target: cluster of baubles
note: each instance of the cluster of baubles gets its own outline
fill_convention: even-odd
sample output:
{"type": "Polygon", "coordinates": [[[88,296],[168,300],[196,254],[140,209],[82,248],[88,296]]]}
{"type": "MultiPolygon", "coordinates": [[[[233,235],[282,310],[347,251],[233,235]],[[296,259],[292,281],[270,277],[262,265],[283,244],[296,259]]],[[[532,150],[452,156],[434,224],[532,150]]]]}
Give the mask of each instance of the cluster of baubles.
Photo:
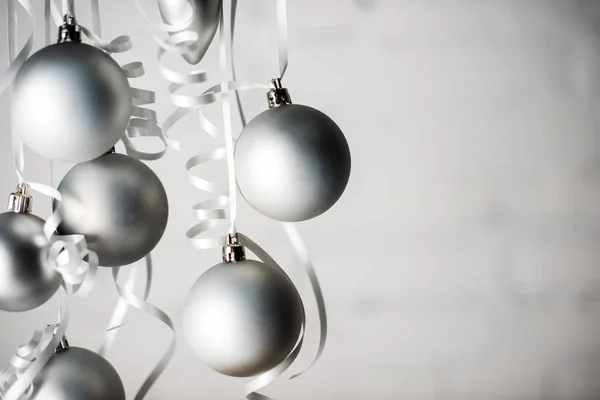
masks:
{"type": "MultiPolygon", "coordinates": [[[[15,79],[12,107],[13,128],[29,148],[50,160],[76,163],[57,186],[63,201],[54,203],[55,210],[60,209],[61,223],[57,230],[58,235],[83,234],[90,250],[97,253],[100,265],[110,267],[127,265],[143,258],[157,245],[165,230],[168,217],[168,201],[164,187],[154,172],[139,160],[114,152],[114,145],[125,135],[132,109],[132,96],[126,76],[116,62],[101,49],[82,43],[80,31],[73,16],[67,15],[60,30],[58,43],[44,48],[31,56],[20,69],[15,79]]],[[[0,214],[0,310],[18,312],[34,309],[49,300],[57,291],[63,280],[49,259],[50,239],[43,233],[44,221],[31,213],[32,200],[25,184],[19,184],[16,192],[11,195],[8,212],[0,214]]],[[[56,400],[110,399],[125,400],[125,395],[122,382],[114,368],[98,354],[81,348],[60,348],[53,356],[35,380],[33,399],[56,400]]]]}
{"type": "MultiPolygon", "coordinates": [[[[218,372],[235,377],[251,377],[269,371],[284,361],[294,349],[301,335],[305,316],[303,303],[297,289],[285,273],[277,266],[247,259],[236,235],[228,235],[226,245],[223,250],[223,262],[207,270],[192,286],[184,305],[182,319],[184,335],[189,345],[208,366],[218,372]]],[[[338,125],[322,112],[308,106],[292,104],[288,91],[282,87],[280,79],[273,79],[268,94],[269,109],[255,117],[242,131],[235,147],[235,165],[238,188],[247,202],[257,211],[270,218],[285,222],[305,221],[322,214],[336,203],[346,188],[350,176],[351,158],[348,144],[338,125]]],[[[212,16],[216,19],[203,30],[193,23],[189,28],[203,38],[212,39],[217,20],[211,7],[220,1],[201,0],[189,2],[184,0],[160,0],[161,12],[167,23],[183,22],[185,4],[193,6],[195,18],[212,16]]],[[[196,62],[206,49],[202,46],[202,51],[183,57],[189,62],[196,62]]],[[[210,43],[210,40],[202,39],[200,43],[210,43]]]]}
{"type": "MultiPolygon", "coordinates": [[[[131,113],[132,101],[129,84],[119,65],[105,52],[95,47],[82,43],[79,29],[73,16],[67,15],[59,34],[59,43],[44,48],[30,57],[20,69],[15,80],[15,93],[12,111],[15,119],[14,128],[28,147],[51,160],[77,162],[59,184],[58,189],[62,196],[60,204],[62,222],[58,229],[59,235],[84,234],[90,250],[98,254],[100,265],[110,267],[127,265],[143,258],[157,245],[165,230],[168,217],[168,200],[163,185],[153,171],[137,159],[114,153],[114,146],[125,133],[131,113]],[[31,118],[31,108],[43,113],[39,118],[31,118]]],[[[55,210],[60,203],[54,202],[55,210]]]]}
{"type": "MultiPolygon", "coordinates": [[[[31,150],[53,160],[77,163],[66,175],[58,186],[63,201],[54,205],[62,217],[58,234],[84,234],[90,249],[97,253],[101,265],[111,267],[129,264],[147,255],[162,238],[168,218],[167,195],[158,177],[140,161],[114,152],[114,146],[123,135],[128,123],[132,105],[129,85],[119,66],[103,51],[82,43],[74,18],[67,15],[57,43],[38,51],[23,66],[16,77],[13,107],[14,128],[31,150]]],[[[183,330],[190,347],[214,370],[234,377],[250,377],[266,372],[284,361],[297,345],[304,325],[305,310],[297,289],[282,269],[274,265],[247,259],[237,236],[232,233],[223,249],[223,262],[207,270],[192,286],[183,308],[183,330]]],[[[255,117],[242,131],[235,149],[236,178],[240,192],[253,208],[267,217],[284,222],[304,221],[320,215],[332,207],[342,195],[349,180],[351,160],[348,144],[340,128],[328,116],[311,107],[293,104],[286,89],[275,79],[268,94],[269,109],[255,117]]],[[[13,204],[11,211],[0,215],[0,310],[25,311],[41,305],[55,293],[62,280],[59,274],[45,263],[50,242],[42,232],[43,221],[13,204]]],[[[38,378],[35,399],[123,399],[124,395],[119,377],[111,366],[98,355],[83,349],[67,348],[56,353],[38,378]]],[[[185,29],[198,34],[197,43],[182,55],[187,62],[195,64],[201,60],[214,37],[222,10],[221,0],[159,0],[159,9],[166,23],[182,26],[192,14],[192,21],[185,29]]],[[[14,196],[23,205],[28,198],[23,186],[14,196]]]]}

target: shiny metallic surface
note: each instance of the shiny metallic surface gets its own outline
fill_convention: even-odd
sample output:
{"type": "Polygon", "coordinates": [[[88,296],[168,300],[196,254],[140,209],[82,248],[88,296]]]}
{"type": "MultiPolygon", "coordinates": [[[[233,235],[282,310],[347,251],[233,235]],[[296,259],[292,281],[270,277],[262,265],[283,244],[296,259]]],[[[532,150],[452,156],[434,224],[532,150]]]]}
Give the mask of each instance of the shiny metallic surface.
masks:
{"type": "Polygon", "coordinates": [[[253,260],[246,260],[237,262],[224,262],[216,265],[204,273],[195,283],[189,292],[183,309],[182,320],[184,334],[190,346],[210,368],[227,375],[238,377],[247,377],[256,375],[271,369],[285,359],[293,349],[299,337],[304,316],[304,308],[300,297],[295,287],[284,272],[272,266],[253,260]]]}
{"type": "Polygon", "coordinates": [[[31,399],[36,400],[125,400],[125,390],[119,374],[108,361],[98,354],[86,349],[75,347],[70,347],[55,353],[34,381],[34,392],[31,399]]]}
{"type": "Polygon", "coordinates": [[[333,206],[343,193],[349,180],[351,161],[349,146],[342,132],[335,122],[322,112],[304,105],[289,104],[264,111],[252,120],[241,133],[235,149],[235,164],[238,186],[244,198],[256,210],[266,216],[277,220],[291,222],[307,220],[323,213],[333,206]]]}
{"type": "Polygon", "coordinates": [[[50,244],[43,232],[44,221],[34,214],[9,212],[0,213],[0,310],[18,312],[31,310],[41,305],[51,298],[58,289],[62,281],[62,277],[46,260],[50,244]]]}
{"type": "Polygon", "coordinates": [[[53,160],[69,162],[80,162],[89,160],[101,155],[111,148],[124,134],[129,121],[132,104],[129,84],[118,64],[108,55],[99,49],[86,44],[74,42],[66,42],[45,47],[30,57],[20,69],[15,81],[15,93],[12,110],[14,129],[22,138],[24,143],[36,153],[53,160]]]}
{"type": "Polygon", "coordinates": [[[215,35],[218,26],[221,7],[221,0],[158,0],[159,9],[164,21],[169,24],[176,25],[185,24],[189,19],[189,13],[193,13],[193,18],[191,24],[184,30],[193,31],[198,35],[198,39],[191,50],[182,56],[187,62],[194,65],[199,63],[208,49],[215,35]]]}
{"type": "Polygon", "coordinates": [[[70,346],[66,336],[63,336],[62,340],[60,341],[55,350],[55,352],[59,352],[67,349],[71,347],[70,346]]]}
{"type": "Polygon", "coordinates": [[[228,262],[236,262],[246,260],[245,249],[239,242],[238,238],[237,234],[226,234],[226,243],[222,250],[222,257],[223,261],[228,262]]]}
{"type": "Polygon", "coordinates": [[[146,256],[159,242],[165,230],[168,218],[168,199],[162,183],[153,171],[140,161],[125,155],[109,153],[91,161],[75,165],[65,176],[57,188],[62,194],[63,220],[57,231],[62,234],[84,234],[89,248],[96,252],[102,266],[120,266],[132,263],[146,256]]]}
{"type": "Polygon", "coordinates": [[[81,42],[81,29],[77,24],[75,16],[71,14],[64,15],[63,24],[59,27],[58,40],[59,43],[68,42],[81,42]]]}
{"type": "Polygon", "coordinates": [[[24,183],[19,183],[17,187],[15,192],[10,194],[8,204],[8,211],[12,211],[18,213],[31,213],[33,205],[33,199],[28,193],[28,185],[24,183]]]}
{"type": "Polygon", "coordinates": [[[270,81],[270,89],[267,93],[268,104],[269,108],[279,107],[280,106],[290,104],[292,103],[290,95],[288,89],[282,87],[281,78],[275,78],[270,81]]]}

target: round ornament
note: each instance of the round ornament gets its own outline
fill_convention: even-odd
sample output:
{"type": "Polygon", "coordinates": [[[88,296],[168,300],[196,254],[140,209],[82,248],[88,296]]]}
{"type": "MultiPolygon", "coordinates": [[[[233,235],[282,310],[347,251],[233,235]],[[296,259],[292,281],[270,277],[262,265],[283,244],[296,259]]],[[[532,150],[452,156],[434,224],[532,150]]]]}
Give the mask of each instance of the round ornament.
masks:
{"type": "Polygon", "coordinates": [[[256,210],[266,216],[279,221],[294,222],[307,220],[322,214],[335,204],[346,188],[349,178],[351,166],[351,158],[348,144],[338,125],[325,114],[308,106],[293,104],[284,104],[265,111],[248,123],[238,139],[235,151],[235,165],[238,187],[245,200],[256,210]]]}
{"type": "Polygon", "coordinates": [[[84,234],[89,248],[97,253],[101,265],[110,267],[127,265],[143,258],[158,244],[165,230],[168,218],[168,198],[162,183],[153,171],[139,160],[120,154],[109,153],[93,160],[75,165],[65,176],[58,187],[63,197],[61,204],[63,220],[57,231],[62,234],[84,234]]]}
{"type": "Polygon", "coordinates": [[[27,311],[36,308],[50,299],[57,291],[62,281],[62,277],[47,261],[48,252],[51,244],[43,232],[44,221],[35,215],[24,212],[20,213],[9,211],[0,214],[0,310],[15,312],[27,311]]]}
{"type": "Polygon", "coordinates": [[[243,260],[236,262],[225,262],[215,265],[203,274],[193,285],[186,299],[182,316],[183,331],[189,345],[209,367],[223,374],[236,377],[249,377],[265,372],[276,366],[288,356],[298,341],[304,319],[304,308],[297,290],[284,272],[277,268],[254,260],[243,260]]]}
{"type": "Polygon", "coordinates": [[[113,147],[125,132],[129,121],[132,104],[129,84],[119,65],[107,54],[98,48],[78,42],[65,42],[48,46],[33,54],[21,67],[15,79],[12,107],[13,128],[21,137],[24,143],[35,152],[52,160],[68,162],[82,162],[98,157],[113,147]]]}
{"type": "Polygon", "coordinates": [[[83,348],[69,347],[54,354],[33,382],[34,390],[31,400],[126,400],[123,384],[119,375],[112,365],[104,358],[96,353],[83,348]]]}
{"type": "MultiPolygon", "coordinates": [[[[193,17],[191,23],[183,31],[192,31],[198,35],[198,39],[189,50],[182,55],[187,62],[194,65],[199,63],[208,49],[214,37],[219,24],[219,20],[221,8],[221,0],[159,0],[158,4],[160,12],[165,22],[175,26],[184,24],[189,21],[190,14],[193,17]]],[[[176,33],[170,33],[171,36],[176,33]]]]}

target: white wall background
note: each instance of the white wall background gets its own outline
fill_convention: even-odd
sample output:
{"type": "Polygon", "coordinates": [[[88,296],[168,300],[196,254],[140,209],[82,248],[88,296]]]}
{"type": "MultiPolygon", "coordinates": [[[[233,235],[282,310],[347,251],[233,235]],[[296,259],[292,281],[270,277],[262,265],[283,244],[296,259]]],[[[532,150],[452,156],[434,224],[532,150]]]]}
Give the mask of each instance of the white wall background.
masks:
{"type": "MultiPolygon", "coordinates": [[[[329,344],[321,362],[309,373],[295,381],[280,380],[265,391],[278,399],[316,399],[383,400],[410,399],[466,400],[519,399],[600,399],[600,154],[598,109],[600,97],[600,2],[592,0],[290,0],[290,68],[286,80],[295,102],[313,105],[332,116],[347,134],[353,157],[352,179],[343,199],[323,217],[300,224],[324,286],[331,326],[329,344]]],[[[179,309],[186,292],[198,275],[219,260],[219,251],[195,251],[183,236],[194,223],[190,206],[206,197],[187,183],[183,164],[189,156],[213,146],[192,116],[177,126],[173,134],[186,146],[181,153],[172,152],[152,165],[170,193],[171,217],[166,234],[156,250],[155,284],[150,300],[180,321],[179,309]]],[[[277,73],[274,0],[240,1],[238,37],[235,49],[241,79],[265,82],[277,73]]],[[[181,337],[175,359],[146,399],[241,399],[244,381],[221,376],[204,367],[181,337]]],[[[168,330],[148,316],[133,311],[107,356],[122,375],[130,399],[167,345],[168,330]]],[[[131,34],[135,51],[116,57],[122,62],[140,59],[147,64],[148,75],[132,85],[152,88],[159,93],[157,108],[162,120],[170,111],[165,82],[154,62],[156,47],[132,0],[101,0],[104,37],[131,34]]],[[[70,344],[97,349],[117,298],[108,270],[103,270],[91,296],[75,300],[69,334],[70,344]]],[[[307,295],[307,284],[278,224],[267,220],[241,204],[240,228],[273,252],[307,295]]],[[[6,365],[17,345],[27,342],[33,330],[55,321],[56,298],[39,309],[23,314],[0,313],[0,362],[6,365]]],[[[5,95],[0,104],[0,199],[14,189],[16,180],[11,168],[8,103],[5,95]]],[[[305,354],[293,370],[304,368],[317,344],[313,299],[308,296],[307,305],[311,317],[305,354]]],[[[28,153],[27,178],[50,182],[49,162],[28,153]]],[[[243,95],[251,116],[265,108],[264,92],[243,95]]],[[[43,43],[42,1],[35,2],[37,48],[43,43]]],[[[201,66],[213,72],[212,81],[218,81],[215,45],[201,66]]],[[[89,2],[76,0],[79,21],[90,26],[89,2]]],[[[37,195],[35,213],[47,217],[50,202],[37,195]]],[[[224,177],[224,164],[206,167],[207,176],[224,177]]],[[[55,165],[54,183],[68,170],[69,165],[55,165]]],[[[6,45],[2,35],[1,57],[6,66],[6,45]]]]}

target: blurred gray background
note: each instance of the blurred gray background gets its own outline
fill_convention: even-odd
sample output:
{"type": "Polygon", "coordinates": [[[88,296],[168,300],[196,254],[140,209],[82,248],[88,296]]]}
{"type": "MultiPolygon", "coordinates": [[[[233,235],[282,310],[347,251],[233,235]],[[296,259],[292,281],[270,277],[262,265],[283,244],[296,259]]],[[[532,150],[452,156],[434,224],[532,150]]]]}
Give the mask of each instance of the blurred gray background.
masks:
{"type": "MultiPolygon", "coordinates": [[[[330,337],[324,356],[315,368],[294,382],[281,379],[264,391],[277,399],[325,399],[390,400],[402,399],[475,400],[510,399],[600,399],[600,160],[598,102],[600,98],[600,0],[290,0],[290,67],[285,81],[295,102],[319,108],[337,121],[347,135],[354,159],[351,180],[343,199],[324,216],[299,225],[320,275],[329,309],[330,337]]],[[[204,134],[192,114],[171,132],[185,148],[149,165],[158,173],[170,194],[171,214],[168,230],[155,252],[155,282],[150,300],[180,322],[180,306],[194,279],[219,260],[219,251],[194,251],[184,234],[194,223],[191,206],[207,196],[189,185],[183,165],[188,157],[218,145],[204,134]]],[[[277,73],[277,48],[274,0],[241,1],[235,53],[241,81],[266,82],[277,73]]],[[[131,399],[168,344],[169,330],[143,313],[131,311],[107,356],[121,374],[131,399]]],[[[134,51],[115,57],[121,63],[139,59],[146,63],[147,75],[131,84],[158,91],[157,110],[162,121],[172,110],[155,59],[156,47],[151,30],[130,0],[101,0],[103,35],[108,40],[125,33],[133,37],[134,51]]],[[[243,380],[221,376],[205,368],[180,336],[176,357],[146,399],[243,399],[243,380]]],[[[317,330],[314,300],[280,225],[260,216],[242,202],[238,228],[258,241],[285,267],[305,295],[309,318],[307,345],[293,372],[305,368],[317,346],[317,330]]],[[[87,298],[74,298],[69,337],[72,345],[98,349],[117,297],[108,270],[103,269],[93,292],[87,298]]],[[[32,331],[56,320],[57,298],[36,310],[20,314],[0,313],[0,363],[6,366],[17,345],[27,343],[32,331]]],[[[4,94],[0,106],[0,196],[8,196],[16,184],[10,150],[8,99],[4,94]]],[[[27,152],[26,175],[29,180],[56,184],[70,165],[55,164],[52,176],[48,161],[27,152]]],[[[248,114],[252,116],[267,107],[263,91],[242,94],[248,114]]],[[[219,82],[217,49],[214,45],[200,67],[209,70],[211,82],[219,82]]],[[[225,182],[225,164],[214,163],[198,170],[200,174],[225,182]]],[[[36,1],[36,50],[43,44],[43,1],[36,1]]],[[[76,0],[79,22],[91,26],[89,1],[76,0]]],[[[50,213],[49,201],[38,194],[34,211],[44,218],[50,213]]],[[[6,66],[6,24],[2,21],[0,56],[6,66]]],[[[174,57],[166,62],[182,71],[189,67],[174,57]]],[[[213,105],[208,113],[218,122],[220,107],[213,105]]],[[[152,2],[144,2],[156,18],[152,2]]]]}

